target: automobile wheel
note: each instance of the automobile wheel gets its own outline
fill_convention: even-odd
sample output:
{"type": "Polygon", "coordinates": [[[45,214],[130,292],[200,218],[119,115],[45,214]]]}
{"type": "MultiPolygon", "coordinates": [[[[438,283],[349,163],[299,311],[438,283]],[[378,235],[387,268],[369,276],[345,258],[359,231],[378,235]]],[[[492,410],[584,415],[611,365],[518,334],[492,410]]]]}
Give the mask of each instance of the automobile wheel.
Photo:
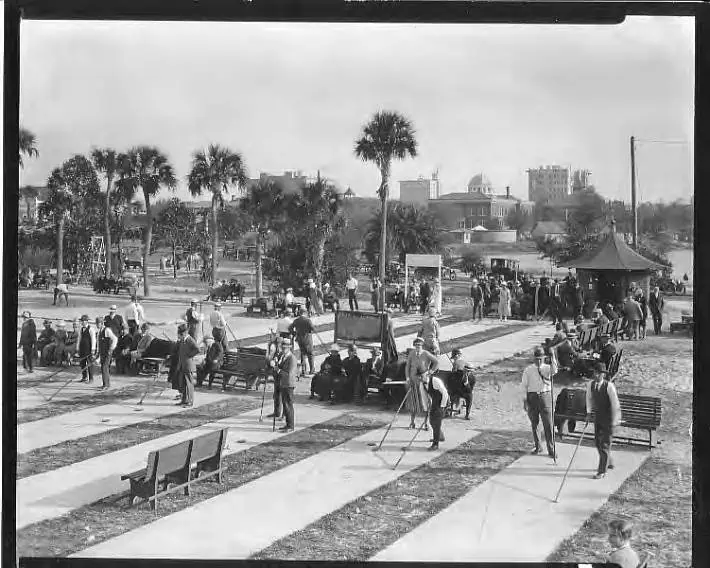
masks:
{"type": "Polygon", "coordinates": [[[568,420],[568,431],[571,432],[575,432],[576,425],[576,421],[572,420],[568,420]]]}

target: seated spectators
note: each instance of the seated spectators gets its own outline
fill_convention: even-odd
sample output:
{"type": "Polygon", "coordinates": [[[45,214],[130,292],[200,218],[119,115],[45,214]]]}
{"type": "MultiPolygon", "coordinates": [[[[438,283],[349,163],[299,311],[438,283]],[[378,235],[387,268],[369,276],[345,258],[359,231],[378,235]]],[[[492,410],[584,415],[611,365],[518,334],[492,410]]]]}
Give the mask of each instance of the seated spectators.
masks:
{"type": "Polygon", "coordinates": [[[211,389],[214,378],[214,373],[222,367],[224,355],[224,350],[222,342],[209,337],[205,339],[207,350],[204,361],[197,369],[196,378],[198,387],[202,386],[204,380],[208,375],[208,388],[211,389]]]}
{"type": "Polygon", "coordinates": [[[54,342],[54,338],[55,332],[51,325],[51,321],[45,318],[44,322],[44,329],[41,331],[37,340],[36,346],[40,360],[42,364],[42,355],[45,347],[54,342]]]}
{"type": "Polygon", "coordinates": [[[131,367],[131,358],[130,354],[133,338],[127,331],[126,327],[121,327],[119,331],[118,341],[116,349],[114,351],[114,357],[116,365],[116,372],[119,374],[127,374],[131,367]]]}
{"type": "Polygon", "coordinates": [[[310,392],[310,399],[315,398],[317,393],[321,400],[329,400],[331,395],[332,387],[332,376],[342,374],[343,368],[343,363],[339,353],[339,346],[335,343],[331,345],[329,354],[322,363],[319,372],[314,375],[311,381],[310,392]]]}
{"type": "Polygon", "coordinates": [[[344,380],[336,376],[333,387],[335,402],[339,401],[348,402],[354,398],[360,403],[364,402],[367,392],[367,377],[363,382],[362,364],[357,354],[357,347],[352,343],[348,348],[348,356],[343,362],[343,368],[345,372],[344,380]]]}

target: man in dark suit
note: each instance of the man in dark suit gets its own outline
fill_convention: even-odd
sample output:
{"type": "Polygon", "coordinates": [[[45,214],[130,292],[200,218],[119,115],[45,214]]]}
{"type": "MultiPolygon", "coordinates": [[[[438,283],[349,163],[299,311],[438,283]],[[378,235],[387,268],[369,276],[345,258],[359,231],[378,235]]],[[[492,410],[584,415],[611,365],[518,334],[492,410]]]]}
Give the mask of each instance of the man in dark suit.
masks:
{"type": "Polygon", "coordinates": [[[662,314],[664,306],[664,299],[657,285],[649,295],[648,304],[652,316],[655,334],[658,335],[661,333],[662,321],[662,314]]]}
{"type": "Polygon", "coordinates": [[[19,347],[21,347],[23,351],[23,368],[28,370],[29,374],[33,372],[33,365],[35,354],[35,348],[37,341],[36,326],[34,321],[31,317],[31,313],[28,311],[24,311],[22,315],[23,321],[20,336],[19,347]]]}
{"type": "Polygon", "coordinates": [[[477,279],[473,278],[471,287],[470,292],[470,296],[472,301],[473,309],[473,320],[475,320],[477,315],[480,322],[482,319],[482,307],[484,298],[483,295],[483,291],[481,288],[477,279]]]}
{"type": "Polygon", "coordinates": [[[562,322],[562,287],[557,278],[555,278],[550,290],[550,303],[549,308],[553,324],[560,323],[562,322]]]}
{"type": "Polygon", "coordinates": [[[181,401],[177,404],[187,407],[192,407],[194,403],[194,375],[196,371],[196,365],[193,357],[199,353],[199,349],[193,338],[187,332],[189,327],[185,324],[180,324],[178,328],[178,340],[174,350],[173,356],[175,360],[174,375],[178,388],[181,392],[182,396],[181,401]]]}
{"type": "Polygon", "coordinates": [[[121,331],[124,327],[124,322],[122,316],[116,313],[117,311],[117,305],[111,305],[109,309],[109,314],[105,317],[107,327],[111,329],[113,333],[116,337],[121,337],[121,331]]]}
{"type": "Polygon", "coordinates": [[[315,332],[315,327],[307,315],[306,308],[301,308],[298,316],[289,327],[289,333],[295,336],[298,343],[301,356],[301,372],[302,376],[306,376],[306,361],[307,359],[310,376],[314,373],[313,346],[312,334],[315,332]]]}
{"type": "Polygon", "coordinates": [[[297,363],[295,355],[292,352],[292,344],[290,339],[285,339],[282,344],[282,350],[283,354],[277,364],[278,370],[278,377],[283,405],[283,411],[286,418],[286,425],[279,429],[280,432],[288,432],[294,430],[294,411],[293,400],[295,385],[297,378],[297,363]]]}

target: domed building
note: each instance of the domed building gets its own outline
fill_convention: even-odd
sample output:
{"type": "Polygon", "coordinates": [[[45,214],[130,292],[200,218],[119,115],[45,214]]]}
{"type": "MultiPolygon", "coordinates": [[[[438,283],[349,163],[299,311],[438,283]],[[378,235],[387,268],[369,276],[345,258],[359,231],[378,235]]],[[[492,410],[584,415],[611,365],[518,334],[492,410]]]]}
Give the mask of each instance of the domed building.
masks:
{"type": "Polygon", "coordinates": [[[483,195],[493,195],[493,189],[492,185],[490,181],[482,172],[473,176],[468,183],[467,187],[468,189],[468,193],[475,193],[483,195]]]}

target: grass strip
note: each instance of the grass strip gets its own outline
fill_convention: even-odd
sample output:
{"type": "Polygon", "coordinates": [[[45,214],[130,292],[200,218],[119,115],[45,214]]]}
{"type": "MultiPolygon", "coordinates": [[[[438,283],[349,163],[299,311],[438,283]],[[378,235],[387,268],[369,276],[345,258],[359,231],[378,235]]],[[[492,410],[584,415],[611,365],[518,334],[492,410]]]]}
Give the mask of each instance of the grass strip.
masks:
{"type": "MultiPolygon", "coordinates": [[[[610,551],[607,524],[613,519],[626,519],[634,522],[634,535],[631,546],[641,555],[647,552],[653,553],[652,565],[670,568],[684,568],[692,565],[692,449],[688,431],[689,424],[692,419],[692,394],[660,389],[656,389],[655,396],[661,396],[663,403],[663,421],[658,433],[663,445],[652,450],[652,455],[620,487],[599,510],[594,513],[575,534],[564,540],[548,558],[549,562],[599,562],[605,560],[604,554],[610,551]]],[[[643,389],[645,395],[649,389],[643,389]]]]}
{"type": "Polygon", "coordinates": [[[63,442],[50,446],[37,449],[17,456],[17,479],[39,474],[109,453],[124,449],[144,442],[196,427],[260,407],[260,399],[235,396],[231,398],[147,421],[109,430],[101,433],[63,442]]]}
{"type": "MultiPolygon", "coordinates": [[[[71,412],[75,412],[99,405],[106,404],[110,404],[133,398],[145,391],[147,384],[138,384],[134,385],[129,385],[107,393],[99,393],[76,397],[69,399],[61,399],[34,407],[20,410],[17,413],[17,425],[25,423],[49,418],[71,412]]],[[[57,390],[63,385],[59,384],[57,390]]]]}
{"type": "Polygon", "coordinates": [[[353,501],[304,528],[274,543],[251,557],[252,559],[325,560],[365,561],[447,507],[530,450],[530,434],[518,432],[486,431],[454,449],[353,501]]]}
{"type": "Polygon", "coordinates": [[[127,507],[127,499],[118,501],[114,496],[75,510],[61,517],[37,523],[19,530],[16,536],[18,556],[66,556],[143,526],[160,518],[174,513],[221,494],[341,444],[366,432],[384,425],[384,421],[346,414],[274,440],[225,457],[224,464],[227,468],[222,484],[207,481],[194,485],[190,496],[185,496],[178,492],[166,496],[160,500],[157,517],[146,503],[132,508],[127,507]]]}

